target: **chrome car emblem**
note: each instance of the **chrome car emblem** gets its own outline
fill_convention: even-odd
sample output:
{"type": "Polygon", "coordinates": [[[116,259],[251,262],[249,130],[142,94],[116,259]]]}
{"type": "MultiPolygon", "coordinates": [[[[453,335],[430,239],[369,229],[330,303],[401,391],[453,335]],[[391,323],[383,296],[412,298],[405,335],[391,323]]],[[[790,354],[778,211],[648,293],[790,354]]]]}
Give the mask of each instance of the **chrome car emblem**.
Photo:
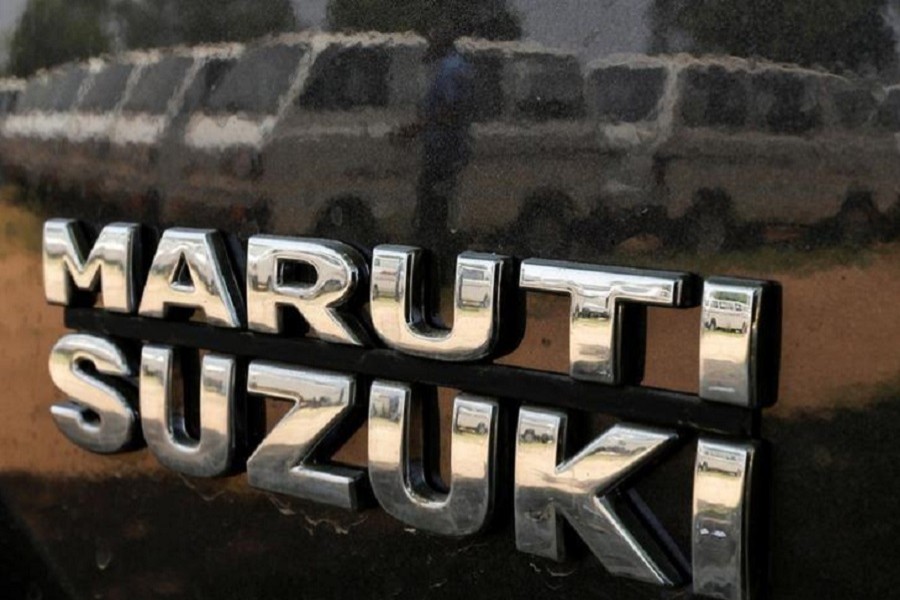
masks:
{"type": "Polygon", "coordinates": [[[251,486],[350,509],[356,509],[360,503],[360,489],[365,483],[364,471],[337,466],[326,466],[312,461],[337,433],[346,414],[357,405],[357,383],[352,376],[301,369],[287,365],[253,361],[248,370],[247,389],[252,394],[293,402],[295,404],[262,442],[247,462],[248,481],[251,486]]]}
{"type": "Polygon", "coordinates": [[[565,554],[561,517],[565,518],[608,570],[615,574],[662,585],[671,585],[680,579],[677,572],[648,532],[633,532],[627,523],[636,523],[638,519],[625,517],[624,513],[631,510],[624,495],[613,492],[657,455],[677,440],[676,432],[617,425],[594,440],[568,461],[564,455],[567,419],[564,414],[522,407],[520,411],[516,440],[515,512],[517,549],[561,561],[565,554]]]}
{"type": "Polygon", "coordinates": [[[475,253],[463,253],[457,260],[454,294],[454,327],[450,330],[429,323],[428,307],[423,306],[425,282],[423,278],[422,253],[420,249],[406,246],[379,246],[374,249],[370,301],[373,326],[381,340],[389,347],[409,354],[450,361],[472,361],[488,356],[496,346],[499,336],[499,310],[504,264],[509,261],[505,257],[475,253]]]}
{"type": "Polygon", "coordinates": [[[44,286],[48,302],[64,305],[71,305],[75,289],[91,292],[102,291],[104,308],[113,312],[133,313],[136,307],[137,271],[136,267],[139,226],[132,224],[113,224],[105,226],[89,251],[82,227],[75,220],[55,219],[45,222],[43,234],[44,286]]]}
{"type": "Polygon", "coordinates": [[[768,298],[778,292],[767,282],[713,278],[704,282],[702,305],[700,347],[700,370],[699,385],[700,395],[703,399],[745,406],[756,406],[763,402],[773,402],[775,390],[759,390],[760,385],[766,385],[766,379],[757,376],[756,370],[761,368],[759,361],[771,358],[758,350],[758,346],[765,343],[764,337],[772,333],[766,330],[760,331],[761,312],[770,310],[777,305],[768,298]]]}
{"type": "Polygon", "coordinates": [[[62,337],[51,350],[49,365],[51,379],[60,391],[70,396],[68,400],[51,406],[51,414],[57,425],[66,437],[78,445],[94,452],[103,453],[119,452],[131,446],[135,439],[138,418],[135,408],[134,389],[123,379],[132,375],[132,368],[124,351],[112,341],[99,336],[83,334],[69,334],[62,337]],[[83,368],[88,363],[99,375],[118,376],[117,386],[105,381],[83,368]]]}
{"type": "Polygon", "coordinates": [[[140,375],[140,402],[141,422],[144,438],[150,450],[163,465],[184,474],[200,477],[214,477],[230,472],[235,453],[236,405],[236,362],[234,358],[210,354],[201,358],[199,403],[200,411],[200,437],[195,439],[188,433],[184,415],[176,413],[173,374],[175,367],[175,350],[170,347],[147,345],[142,349],[140,375]]]}
{"type": "Polygon", "coordinates": [[[312,334],[325,341],[357,345],[364,345],[366,338],[365,329],[353,315],[338,309],[351,299],[365,276],[367,268],[362,256],[353,248],[343,243],[326,240],[310,240],[262,235],[250,237],[247,246],[247,312],[249,329],[265,333],[279,333],[283,331],[283,311],[289,307],[296,309],[310,327],[312,334]],[[312,270],[312,281],[301,281],[297,275],[292,279],[289,274],[292,267],[299,273],[304,267],[312,270]]]}
{"type": "Polygon", "coordinates": [[[495,401],[466,395],[459,395],[454,401],[451,425],[451,479],[448,493],[437,492],[429,484],[423,461],[410,457],[411,435],[411,405],[415,400],[411,386],[401,383],[376,381],[372,384],[368,426],[369,477],[376,498],[387,512],[407,524],[424,530],[446,535],[461,536],[477,533],[487,525],[492,509],[496,487],[499,404],[495,401]]]}
{"type": "Polygon", "coordinates": [[[610,384],[622,383],[623,379],[621,360],[623,344],[627,343],[626,328],[627,322],[642,317],[628,312],[627,308],[651,305],[681,307],[688,305],[685,290],[688,274],[644,271],[603,267],[558,261],[530,259],[522,263],[520,283],[525,289],[568,294],[571,298],[570,345],[570,373],[574,378],[610,384]]]}
{"type": "Polygon", "coordinates": [[[199,309],[210,324],[219,326],[237,328],[241,326],[244,321],[240,294],[220,236],[217,231],[172,228],[166,231],[161,238],[148,274],[139,309],[141,316],[164,318],[170,308],[177,307],[199,309]]]}
{"type": "Polygon", "coordinates": [[[709,597],[733,600],[750,597],[753,591],[748,538],[752,533],[749,519],[753,508],[750,487],[753,482],[758,461],[756,444],[750,443],[733,443],[700,438],[698,442],[695,467],[692,530],[693,588],[695,592],[709,597]]]}
{"type": "Polygon", "coordinates": [[[780,288],[771,282],[718,278],[700,279],[687,273],[627,269],[529,258],[518,265],[513,257],[467,252],[456,258],[452,328],[441,326],[426,301],[422,248],[378,245],[368,265],[362,253],[338,241],[257,235],[246,241],[246,286],[241,292],[236,274],[245,257],[230,255],[238,247],[213,230],[168,229],[160,238],[146,274],[138,258],[149,238],[137,224],[109,224],[90,245],[84,226],[69,220],[50,220],[44,228],[44,278],[46,301],[64,306],[66,326],[78,332],[64,335],[50,352],[50,375],[67,400],[52,405],[51,415],[64,435],[83,448],[103,454],[129,450],[144,442],[163,465],[189,476],[208,477],[234,473],[248,452],[247,481],[251,487],[352,510],[364,509],[372,500],[409,527],[447,536],[467,536],[487,531],[501,513],[514,516],[516,548],[552,560],[565,560],[564,523],[569,525],[610,573],[661,586],[690,585],[698,595],[725,600],[750,600],[761,586],[765,561],[755,533],[768,526],[756,494],[767,476],[759,425],[762,410],[775,402],[780,346],[780,288]],[[642,322],[646,306],[685,308],[701,305],[699,395],[640,387],[642,322]],[[570,295],[570,373],[558,374],[491,362],[518,344],[525,315],[521,291],[570,295]],[[636,490],[639,477],[666,467],[670,454],[686,449],[694,453],[691,549],[681,549],[636,490]],[[445,487],[417,448],[433,442],[413,416],[437,387],[458,389],[451,415],[449,479],[445,487]],[[199,355],[199,423],[189,422],[174,382],[180,359],[199,355]],[[602,414],[617,421],[586,440],[569,436],[570,410],[602,414]],[[349,467],[330,458],[362,426],[367,426],[367,467],[349,467]],[[264,408],[266,400],[292,404],[269,432],[249,437],[250,407],[264,408]],[[309,330],[286,325],[287,310],[299,313],[309,330]],[[569,441],[583,446],[570,454],[569,441]]]}

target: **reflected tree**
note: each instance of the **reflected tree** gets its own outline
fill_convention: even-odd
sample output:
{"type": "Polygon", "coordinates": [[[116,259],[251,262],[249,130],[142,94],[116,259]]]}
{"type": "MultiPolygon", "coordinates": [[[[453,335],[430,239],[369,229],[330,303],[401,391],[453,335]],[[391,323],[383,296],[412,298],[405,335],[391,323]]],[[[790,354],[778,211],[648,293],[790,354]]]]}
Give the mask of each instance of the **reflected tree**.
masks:
{"type": "Polygon", "coordinates": [[[110,44],[104,17],[108,0],[29,0],[11,40],[9,70],[14,76],[26,76],[37,70],[75,59],[81,59],[107,51],[110,44]]]}
{"type": "Polygon", "coordinates": [[[208,42],[245,41],[268,34],[294,30],[298,26],[290,0],[134,0],[117,3],[114,8],[116,19],[121,27],[124,45],[129,48],[143,48],[165,46],[179,43],[192,44],[208,42]]]}
{"type": "Polygon", "coordinates": [[[883,16],[887,0],[843,0],[839,2],[824,2],[816,0],[655,0],[653,10],[656,50],[664,52],[683,50],[701,53],[713,52],[809,65],[819,65],[835,70],[846,68],[858,70],[874,69],[884,71],[893,66],[896,60],[893,33],[883,16]]]}
{"type": "Polygon", "coordinates": [[[457,35],[499,40],[508,40],[520,38],[522,32],[519,17],[508,9],[504,0],[330,0],[328,8],[329,26],[337,30],[395,32],[414,31],[423,34],[438,26],[451,28],[457,35]]]}
{"type": "Polygon", "coordinates": [[[11,42],[9,71],[15,76],[27,76],[39,69],[116,50],[228,41],[244,41],[270,34],[297,29],[298,25],[290,0],[29,0],[11,42]]]}

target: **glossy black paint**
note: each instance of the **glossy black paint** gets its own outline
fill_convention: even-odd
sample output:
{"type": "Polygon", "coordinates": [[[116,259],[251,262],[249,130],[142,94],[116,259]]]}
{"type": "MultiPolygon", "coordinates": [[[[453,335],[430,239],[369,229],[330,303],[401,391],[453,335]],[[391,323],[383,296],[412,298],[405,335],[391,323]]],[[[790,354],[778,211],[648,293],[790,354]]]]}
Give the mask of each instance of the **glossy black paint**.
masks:
{"type": "MultiPolygon", "coordinates": [[[[191,323],[164,324],[143,335],[147,325],[77,308],[65,312],[65,326],[258,356],[307,351],[303,360],[323,367],[344,361],[368,377],[383,374],[456,388],[478,387],[513,400],[567,407],[575,423],[574,450],[618,418],[758,436],[771,448],[771,478],[763,491],[772,507],[765,553],[768,596],[775,598],[891,598],[899,594],[900,522],[897,511],[900,425],[900,344],[896,343],[900,211],[867,181],[852,148],[809,178],[819,162],[801,163],[792,171],[769,156],[785,136],[808,141],[819,131],[840,133],[797,80],[783,74],[746,77],[715,66],[686,77],[688,101],[679,116],[685,124],[733,134],[758,125],[748,136],[763,142],[731,161],[750,174],[727,192],[711,180],[713,161],[701,154],[687,170],[698,183],[685,212],[676,215],[649,201],[618,206],[602,198],[581,212],[566,191],[574,172],[549,169],[558,189],[536,190],[495,226],[449,233],[440,222],[417,236],[378,216],[361,190],[381,184],[416,204],[415,179],[421,157],[415,143],[385,185],[374,152],[357,162],[349,145],[317,141],[323,157],[308,164],[315,171],[337,154],[336,198],[311,215],[285,217],[260,182],[273,173],[289,181],[300,174],[280,171],[265,151],[245,157],[214,150],[209,180],[181,187],[181,172],[156,168],[180,157],[154,150],[141,170],[153,174],[130,189],[110,183],[104,146],[88,157],[96,173],[83,180],[3,159],[5,189],[14,189],[12,206],[38,216],[21,227],[34,236],[44,217],[74,217],[97,226],[121,219],[143,223],[157,231],[170,225],[212,227],[245,237],[256,232],[333,237],[369,250],[377,243],[422,243],[437,251],[445,289],[454,252],[465,249],[640,267],[673,267],[708,275],[737,275],[781,281],[785,291],[780,401],[757,418],[737,409],[696,406],[696,311],[650,313],[647,385],[676,391],[601,388],[574,383],[558,372],[541,379],[520,375],[518,368],[540,366],[557,372],[567,349],[565,306],[528,297],[523,346],[502,365],[442,366],[377,350],[319,349],[315,342],[223,336],[191,323]],[[816,220],[744,218],[735,213],[736,196],[766,185],[830,200],[838,209],[816,220]],[[826,179],[838,175],[858,183],[835,200],[826,179]],[[761,89],[773,99],[767,113],[757,114],[751,90],[761,89]],[[593,410],[594,392],[607,411],[593,410]]],[[[452,541],[410,530],[375,507],[355,515],[250,489],[241,473],[216,481],[191,480],[160,469],[146,450],[114,457],[96,457],[69,446],[53,428],[47,408],[56,398],[46,373],[46,354],[63,327],[64,311],[43,307],[35,245],[22,252],[24,265],[0,256],[6,327],[0,330],[7,384],[0,451],[0,578],[8,598],[337,598],[543,597],[644,599],[689,597],[686,589],[665,590],[610,577],[584,550],[562,565],[516,552],[508,503],[487,535],[452,541]],[[11,297],[20,288],[27,300],[11,297]]],[[[317,110],[347,110],[342,122],[356,118],[358,97],[367,108],[387,102],[378,78],[353,79],[355,73],[384,70],[382,53],[353,52],[337,57],[298,104],[317,110]]],[[[691,437],[638,484],[637,491],[685,551],[690,539],[691,437]]],[[[193,99],[204,112],[272,110],[272,99],[242,87],[241,67],[275,86],[281,72],[275,62],[234,64],[223,61],[210,66],[193,99]]],[[[598,112],[631,125],[648,118],[665,88],[661,73],[650,69],[636,75],[624,67],[595,73],[586,86],[622,86],[621,94],[606,96],[598,112]]],[[[856,89],[838,97],[839,123],[864,123],[886,140],[898,129],[896,76],[887,68],[873,76],[882,104],[856,89]]],[[[525,155],[506,150],[507,165],[466,166],[460,180],[488,172],[469,190],[494,212],[496,194],[538,163],[581,150],[534,144],[525,155]]],[[[29,86],[15,109],[61,110],[74,102],[84,67],[68,66],[49,84],[29,86]]],[[[517,2],[525,38],[574,48],[583,67],[596,48],[562,32],[546,38],[556,11],[539,2],[517,2]]],[[[142,82],[127,109],[159,114],[187,63],[169,56],[142,82]]],[[[503,111],[499,58],[489,55],[476,64],[477,123],[487,122],[503,111]]],[[[679,152],[653,154],[646,196],[679,186],[679,152]]],[[[584,119],[583,104],[523,102],[515,114],[540,121],[584,119]]],[[[365,439],[357,436],[338,459],[363,466],[365,439]]],[[[608,50],[646,51],[622,42],[609,7],[608,50]]],[[[618,28],[671,40],[640,16],[618,28]]],[[[60,141],[39,146],[51,155],[71,150],[60,141]]],[[[507,456],[502,486],[511,495],[510,460],[507,456]]],[[[104,85],[119,86],[123,72],[111,71],[104,85]]],[[[101,109],[108,98],[88,98],[84,107],[101,109]]],[[[297,206],[313,189],[296,184],[297,206]]],[[[560,24],[580,30],[570,17],[559,16],[560,24]]],[[[888,176],[897,198],[900,176],[888,176]]],[[[867,68],[853,63],[855,81],[867,68]]],[[[586,21],[595,8],[580,8],[586,21]]]]}

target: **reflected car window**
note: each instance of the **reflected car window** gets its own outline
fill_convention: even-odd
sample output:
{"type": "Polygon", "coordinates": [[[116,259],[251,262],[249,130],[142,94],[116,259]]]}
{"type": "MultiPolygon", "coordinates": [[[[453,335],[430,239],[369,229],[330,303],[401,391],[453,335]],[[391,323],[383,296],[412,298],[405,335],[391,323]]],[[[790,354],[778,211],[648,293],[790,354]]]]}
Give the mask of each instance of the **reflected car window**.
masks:
{"type": "Polygon", "coordinates": [[[133,91],[123,107],[124,111],[139,112],[158,115],[165,113],[169,101],[175,91],[185,78],[188,69],[192,63],[192,58],[178,56],[170,56],[154,64],[147,67],[135,85],[133,91]]]}
{"type": "Polygon", "coordinates": [[[204,104],[204,108],[210,113],[225,112],[243,112],[259,114],[272,114],[277,111],[279,99],[290,86],[292,76],[296,70],[301,59],[307,51],[304,46],[266,46],[249,50],[223,78],[222,82],[213,90],[204,104]]]}
{"type": "Polygon", "coordinates": [[[95,112],[104,112],[113,110],[125,92],[126,85],[134,67],[132,64],[111,64],[105,67],[97,74],[79,105],[79,110],[95,112]]]}

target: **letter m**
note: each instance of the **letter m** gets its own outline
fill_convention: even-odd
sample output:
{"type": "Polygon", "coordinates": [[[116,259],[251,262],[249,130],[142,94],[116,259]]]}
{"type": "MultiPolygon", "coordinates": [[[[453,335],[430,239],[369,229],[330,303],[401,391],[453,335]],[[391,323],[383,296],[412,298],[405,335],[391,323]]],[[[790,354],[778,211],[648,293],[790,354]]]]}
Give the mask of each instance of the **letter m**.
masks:
{"type": "Polygon", "coordinates": [[[77,221],[65,219],[52,219],[45,223],[43,233],[43,275],[46,300],[51,303],[67,306],[73,304],[76,289],[94,296],[98,290],[102,293],[104,309],[117,312],[132,313],[136,307],[136,275],[138,270],[137,257],[140,228],[137,224],[116,223],[105,226],[91,248],[83,229],[77,221]]]}

